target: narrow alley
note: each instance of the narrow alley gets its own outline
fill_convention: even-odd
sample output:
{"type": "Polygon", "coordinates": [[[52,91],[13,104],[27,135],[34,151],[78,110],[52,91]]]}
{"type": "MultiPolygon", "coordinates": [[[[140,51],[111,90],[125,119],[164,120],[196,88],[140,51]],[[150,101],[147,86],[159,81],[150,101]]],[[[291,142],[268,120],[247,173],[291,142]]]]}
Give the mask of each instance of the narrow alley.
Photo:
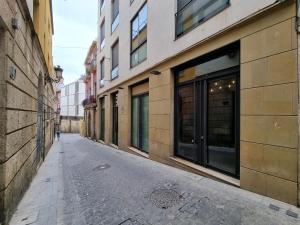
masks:
{"type": "Polygon", "coordinates": [[[80,225],[121,224],[125,225],[190,224],[216,225],[223,224],[252,224],[269,225],[300,224],[299,211],[296,207],[265,197],[218,182],[146,159],[126,153],[83,138],[78,135],[62,135],[60,142],[56,140],[52,148],[18,207],[10,223],[12,225],[80,225]]]}

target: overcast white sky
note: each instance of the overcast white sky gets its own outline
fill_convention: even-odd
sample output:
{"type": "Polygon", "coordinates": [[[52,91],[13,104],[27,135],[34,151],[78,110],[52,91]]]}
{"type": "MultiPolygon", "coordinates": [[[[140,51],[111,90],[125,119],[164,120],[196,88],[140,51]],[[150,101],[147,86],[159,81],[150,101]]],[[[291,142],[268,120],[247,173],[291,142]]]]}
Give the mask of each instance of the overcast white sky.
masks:
{"type": "Polygon", "coordinates": [[[84,66],[84,62],[88,49],[92,42],[97,36],[97,0],[53,0],[54,31],[53,44],[53,51],[54,65],[60,65],[64,70],[63,76],[64,78],[64,83],[67,84],[77,80],[85,71],[84,66]]]}

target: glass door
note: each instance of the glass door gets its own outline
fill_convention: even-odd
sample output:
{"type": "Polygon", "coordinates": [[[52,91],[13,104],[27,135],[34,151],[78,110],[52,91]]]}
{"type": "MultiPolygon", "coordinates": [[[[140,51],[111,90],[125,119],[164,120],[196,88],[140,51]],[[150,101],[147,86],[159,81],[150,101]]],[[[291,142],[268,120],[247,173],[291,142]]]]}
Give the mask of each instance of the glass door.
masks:
{"type": "Polygon", "coordinates": [[[207,166],[211,167],[229,174],[238,174],[238,147],[239,145],[237,135],[239,117],[238,106],[238,81],[236,76],[227,76],[221,78],[211,79],[206,81],[206,88],[205,92],[207,101],[205,109],[206,112],[205,121],[207,125],[205,133],[206,133],[205,148],[206,162],[207,166]]]}
{"type": "Polygon", "coordinates": [[[118,110],[117,97],[117,93],[115,94],[113,94],[112,99],[112,104],[113,102],[112,109],[112,143],[116,145],[118,145],[118,110]]]}
{"type": "Polygon", "coordinates": [[[194,83],[186,85],[177,88],[176,105],[176,137],[177,141],[176,150],[176,155],[188,160],[195,162],[199,161],[198,160],[197,147],[195,139],[196,138],[195,131],[196,112],[195,109],[195,88],[194,83]]]}

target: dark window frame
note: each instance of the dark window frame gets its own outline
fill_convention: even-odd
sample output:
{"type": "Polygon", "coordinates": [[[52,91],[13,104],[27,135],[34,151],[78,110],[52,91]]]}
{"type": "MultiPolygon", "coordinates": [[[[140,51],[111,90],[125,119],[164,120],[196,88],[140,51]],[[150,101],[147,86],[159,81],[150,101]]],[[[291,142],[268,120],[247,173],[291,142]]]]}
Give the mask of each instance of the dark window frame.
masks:
{"type": "MultiPolygon", "coordinates": [[[[144,7],[146,4],[147,6],[147,24],[142,28],[144,29],[140,30],[138,35],[137,36],[148,27],[148,3],[146,0],[131,20],[130,23],[130,67],[131,69],[137,66],[143,62],[147,60],[147,54],[145,58],[145,59],[142,60],[135,65],[132,65],[132,55],[141,48],[145,44],[147,45],[148,30],[147,29],[146,39],[141,43],[139,43],[138,47],[136,47],[133,51],[132,48],[132,33],[133,35],[132,28],[132,24],[134,20],[138,17],[140,12],[144,7]]],[[[146,47],[147,49],[147,46],[146,47]]]]}
{"type": "MultiPolygon", "coordinates": [[[[140,140],[143,136],[143,133],[139,134],[141,133],[136,134],[138,135],[138,145],[140,146],[135,146],[133,143],[133,136],[132,132],[133,122],[133,103],[132,103],[134,98],[137,98],[139,103],[138,108],[138,115],[139,115],[138,119],[138,123],[139,131],[143,132],[142,125],[143,127],[142,119],[143,121],[143,116],[139,116],[143,113],[141,113],[142,109],[142,104],[140,104],[142,98],[147,96],[148,98],[149,96],[149,92],[145,92],[137,95],[133,95],[131,98],[131,134],[131,146],[145,153],[149,154],[149,148],[147,151],[142,148],[142,141],[140,140]]],[[[149,136],[148,138],[148,143],[149,141],[149,136]]],[[[148,129],[150,128],[148,125],[148,129]]]]}
{"type": "Polygon", "coordinates": [[[119,77],[119,72],[117,76],[113,77],[112,76],[112,71],[118,67],[119,67],[119,39],[117,39],[114,43],[111,48],[111,80],[113,80],[119,77]],[[118,50],[117,48],[118,52],[117,50],[118,58],[117,56],[118,61],[116,66],[113,66],[114,64],[113,50],[116,45],[118,45],[118,50]]]}
{"type": "Polygon", "coordinates": [[[120,10],[119,5],[119,0],[114,0],[110,1],[112,2],[111,13],[112,21],[112,25],[119,14],[119,8],[120,10]],[[116,1],[118,1],[117,13],[114,15],[114,4],[116,4],[116,1]]]}
{"type": "MultiPolygon", "coordinates": [[[[199,22],[182,32],[178,34],[178,30],[177,26],[178,22],[178,14],[185,10],[187,6],[188,6],[194,2],[198,0],[190,0],[187,4],[183,6],[180,10],[175,13],[175,40],[176,40],[193,30],[208,20],[220,13],[231,5],[230,0],[227,0],[227,3],[223,6],[212,12],[207,16],[202,18],[199,22]]],[[[213,0],[214,3],[217,0],[213,0]]],[[[178,0],[176,1],[178,4],[178,0]]]]}

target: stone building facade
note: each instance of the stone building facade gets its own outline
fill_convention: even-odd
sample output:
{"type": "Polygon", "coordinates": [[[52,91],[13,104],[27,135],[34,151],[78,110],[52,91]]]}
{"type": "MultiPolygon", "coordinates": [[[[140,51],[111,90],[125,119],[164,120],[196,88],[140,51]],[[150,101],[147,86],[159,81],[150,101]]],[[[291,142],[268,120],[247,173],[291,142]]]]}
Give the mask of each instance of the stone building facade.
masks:
{"type": "Polygon", "coordinates": [[[161,1],[142,0],[114,1],[99,1],[98,42],[98,63],[97,108],[96,125],[97,139],[115,147],[144,157],[199,174],[257,193],[295,205],[300,205],[299,174],[299,123],[298,36],[297,32],[298,6],[294,0],[279,1],[271,0],[256,0],[252,1],[234,0],[219,0],[204,4],[200,1],[171,0],[161,1]]]}
{"type": "Polygon", "coordinates": [[[86,90],[85,95],[85,99],[82,103],[84,108],[84,116],[85,136],[94,139],[96,138],[96,128],[95,124],[96,114],[96,102],[97,80],[97,69],[96,71],[97,63],[97,42],[93,41],[87,54],[86,59],[84,64],[86,69],[86,73],[84,77],[85,89],[86,90]]]}
{"type": "MultiPolygon", "coordinates": [[[[17,205],[30,183],[37,170],[49,151],[54,139],[54,122],[55,116],[54,109],[55,99],[54,90],[52,84],[46,81],[46,77],[53,74],[52,55],[48,55],[51,60],[47,61],[44,54],[45,48],[53,48],[50,42],[42,46],[35,27],[34,22],[39,19],[44,19],[44,15],[33,19],[36,11],[39,7],[39,1],[1,0],[0,5],[0,106],[0,224],[7,224],[17,205]]],[[[45,26],[50,27],[49,39],[52,38],[52,28],[53,24],[50,20],[48,24],[44,22],[45,26]]],[[[52,18],[51,0],[49,3],[49,8],[43,8],[49,10],[49,17],[52,18]]]]}

